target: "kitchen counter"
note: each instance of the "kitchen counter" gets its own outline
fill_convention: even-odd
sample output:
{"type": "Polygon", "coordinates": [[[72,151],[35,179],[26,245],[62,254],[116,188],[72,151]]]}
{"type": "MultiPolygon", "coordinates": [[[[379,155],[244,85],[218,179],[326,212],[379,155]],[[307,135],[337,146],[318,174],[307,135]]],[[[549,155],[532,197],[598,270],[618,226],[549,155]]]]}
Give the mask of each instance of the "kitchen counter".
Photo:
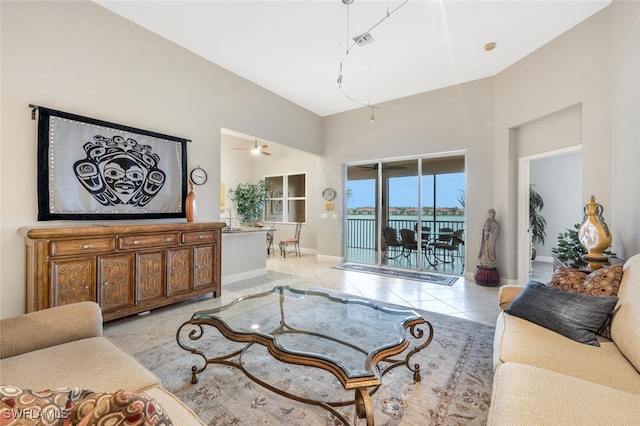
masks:
{"type": "Polygon", "coordinates": [[[237,234],[246,233],[265,232],[270,229],[263,227],[239,227],[229,228],[227,227],[222,229],[222,232],[226,234],[237,234]]]}
{"type": "Polygon", "coordinates": [[[266,261],[266,232],[269,228],[261,227],[235,227],[222,229],[222,284],[224,292],[224,285],[243,280],[253,278],[267,274],[266,261]]]}

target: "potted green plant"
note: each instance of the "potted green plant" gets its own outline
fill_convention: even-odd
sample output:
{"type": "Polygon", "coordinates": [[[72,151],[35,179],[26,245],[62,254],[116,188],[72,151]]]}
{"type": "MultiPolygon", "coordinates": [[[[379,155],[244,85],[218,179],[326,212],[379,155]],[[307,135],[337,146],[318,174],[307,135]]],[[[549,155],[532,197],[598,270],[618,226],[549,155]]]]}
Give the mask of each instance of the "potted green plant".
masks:
{"type": "Polygon", "coordinates": [[[264,180],[260,180],[257,184],[245,183],[239,183],[235,189],[229,189],[230,199],[236,203],[237,209],[237,214],[244,219],[245,224],[253,226],[262,216],[265,200],[267,192],[267,188],[264,180]]]}
{"type": "MultiPolygon", "coordinates": [[[[546,236],[545,227],[546,229],[546,220],[542,214],[540,213],[544,206],[544,202],[540,194],[532,188],[535,185],[530,185],[529,192],[529,223],[531,228],[532,244],[537,243],[544,244],[546,236]]],[[[536,256],[536,251],[532,246],[532,260],[534,260],[536,256]]]]}

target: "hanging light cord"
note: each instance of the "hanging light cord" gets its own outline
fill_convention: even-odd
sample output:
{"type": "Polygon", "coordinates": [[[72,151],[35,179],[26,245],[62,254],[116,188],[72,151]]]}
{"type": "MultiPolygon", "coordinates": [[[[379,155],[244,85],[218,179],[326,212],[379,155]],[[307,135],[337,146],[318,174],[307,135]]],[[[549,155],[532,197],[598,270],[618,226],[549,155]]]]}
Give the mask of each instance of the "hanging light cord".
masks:
{"type": "MultiPolygon", "coordinates": [[[[365,103],[355,99],[347,94],[342,87],[343,73],[343,65],[345,60],[351,51],[365,35],[369,33],[393,14],[406,4],[410,0],[406,0],[390,12],[387,1],[387,11],[386,15],[370,28],[363,33],[361,37],[353,42],[350,47],[347,48],[345,54],[339,64],[339,75],[337,81],[339,89],[344,96],[350,100],[363,106],[370,107],[372,108],[372,118],[373,116],[373,108],[378,108],[368,102],[365,103]]],[[[347,10],[346,14],[347,18],[347,40],[346,45],[348,46],[349,20],[349,4],[347,4],[347,10]]]]}

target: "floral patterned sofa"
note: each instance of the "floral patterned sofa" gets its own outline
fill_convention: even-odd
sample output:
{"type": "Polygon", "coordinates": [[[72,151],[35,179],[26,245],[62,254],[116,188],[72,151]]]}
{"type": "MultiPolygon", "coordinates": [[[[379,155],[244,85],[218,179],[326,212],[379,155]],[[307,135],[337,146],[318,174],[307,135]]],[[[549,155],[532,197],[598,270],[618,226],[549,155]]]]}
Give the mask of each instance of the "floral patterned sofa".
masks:
{"type": "Polygon", "coordinates": [[[487,425],[626,425],[639,424],[640,414],[640,255],[636,255],[625,263],[623,269],[612,266],[581,276],[574,270],[556,270],[549,284],[531,282],[526,286],[505,286],[500,289],[499,303],[503,310],[498,317],[494,341],[494,381],[487,425]]]}
{"type": "Polygon", "coordinates": [[[0,321],[0,422],[4,425],[46,424],[57,425],[77,424],[88,425],[108,424],[203,425],[196,415],[172,394],[163,389],[158,378],[102,334],[103,328],[101,310],[95,302],[82,302],[43,310],[0,321]]]}

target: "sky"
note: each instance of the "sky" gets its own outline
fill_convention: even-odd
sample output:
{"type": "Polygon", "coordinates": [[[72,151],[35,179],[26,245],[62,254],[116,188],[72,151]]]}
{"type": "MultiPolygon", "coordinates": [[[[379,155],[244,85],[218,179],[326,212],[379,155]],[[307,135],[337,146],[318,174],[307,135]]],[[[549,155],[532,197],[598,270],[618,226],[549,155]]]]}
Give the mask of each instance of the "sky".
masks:
{"type": "MultiPolygon", "coordinates": [[[[458,199],[465,193],[465,173],[436,174],[437,207],[462,207],[458,199]]],[[[416,207],[418,203],[418,180],[416,176],[391,178],[389,182],[389,207],[416,207]]],[[[347,208],[366,207],[373,207],[375,203],[375,180],[356,180],[348,181],[349,194],[347,208]]],[[[433,183],[434,175],[423,176],[423,206],[433,206],[433,183]]]]}

